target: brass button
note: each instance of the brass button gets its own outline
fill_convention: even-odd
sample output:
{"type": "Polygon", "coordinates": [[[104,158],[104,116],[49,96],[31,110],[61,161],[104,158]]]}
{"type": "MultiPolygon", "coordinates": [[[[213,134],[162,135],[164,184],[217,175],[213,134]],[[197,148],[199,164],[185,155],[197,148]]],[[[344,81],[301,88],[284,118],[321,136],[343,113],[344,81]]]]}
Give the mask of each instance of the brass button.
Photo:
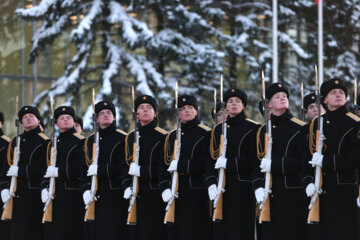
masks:
{"type": "Polygon", "coordinates": [[[102,137],[98,138],[101,140],[102,140],[102,137]]]}
{"type": "Polygon", "coordinates": [[[184,133],[180,133],[183,135],[184,135],[184,133]]]}
{"type": "Polygon", "coordinates": [[[227,125],[228,128],[230,128],[230,125],[227,125]]]}
{"type": "Polygon", "coordinates": [[[272,198],[275,196],[272,194],[269,196],[272,198]]]}
{"type": "Polygon", "coordinates": [[[23,141],[26,141],[24,138],[23,141]]]}
{"type": "Polygon", "coordinates": [[[273,124],[273,128],[276,128],[275,124],[274,126],[273,124]]]}
{"type": "Polygon", "coordinates": [[[326,194],[326,191],[324,189],[323,194],[326,194]]]}
{"type": "Polygon", "coordinates": [[[325,122],[328,124],[330,124],[330,121],[328,120],[325,122]]]}
{"type": "Polygon", "coordinates": [[[327,173],[323,173],[323,176],[327,175],[325,174],[327,173]]]}

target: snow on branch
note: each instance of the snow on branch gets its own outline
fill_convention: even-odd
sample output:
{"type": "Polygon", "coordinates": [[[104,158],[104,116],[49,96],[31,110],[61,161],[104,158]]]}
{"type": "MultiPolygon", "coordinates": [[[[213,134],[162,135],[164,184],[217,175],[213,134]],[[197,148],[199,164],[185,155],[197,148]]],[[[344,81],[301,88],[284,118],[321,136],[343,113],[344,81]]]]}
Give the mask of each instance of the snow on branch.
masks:
{"type": "Polygon", "coordinates": [[[45,17],[47,12],[49,11],[49,9],[52,5],[56,5],[56,3],[60,0],[42,0],[39,5],[33,7],[28,9],[21,8],[16,10],[15,12],[23,18],[32,18],[39,19],[45,17]]]}

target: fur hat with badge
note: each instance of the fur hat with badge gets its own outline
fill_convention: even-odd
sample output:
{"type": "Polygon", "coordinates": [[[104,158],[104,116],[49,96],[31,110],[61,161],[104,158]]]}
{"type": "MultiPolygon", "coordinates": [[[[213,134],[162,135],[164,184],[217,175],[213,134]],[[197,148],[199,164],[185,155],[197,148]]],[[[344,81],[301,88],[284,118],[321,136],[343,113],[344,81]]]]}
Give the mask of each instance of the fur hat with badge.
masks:
{"type": "Polygon", "coordinates": [[[135,110],[136,112],[138,108],[141,104],[145,103],[150,104],[153,108],[155,113],[157,110],[157,104],[155,100],[152,96],[148,95],[143,95],[138,97],[135,100],[135,110]]]}
{"type": "Polygon", "coordinates": [[[193,106],[197,111],[198,109],[197,101],[195,97],[190,95],[183,95],[178,97],[178,108],[180,108],[186,105],[189,105],[193,106]]]}
{"type": "Polygon", "coordinates": [[[272,96],[279,92],[285,92],[287,95],[288,100],[290,96],[289,94],[289,91],[285,85],[281,83],[272,83],[266,90],[266,97],[269,101],[272,97],[272,96]]]}
{"type": "Polygon", "coordinates": [[[338,78],[333,78],[329,80],[322,83],[320,90],[321,95],[325,98],[330,91],[334,89],[341,89],[345,92],[346,98],[348,95],[348,90],[344,81],[338,78]]]}
{"type": "Polygon", "coordinates": [[[30,113],[36,116],[36,117],[39,121],[41,119],[39,110],[35,107],[31,106],[23,106],[18,113],[19,119],[21,124],[22,122],[22,120],[23,116],[30,113]]]}
{"type": "Polygon", "coordinates": [[[242,100],[244,107],[246,107],[247,103],[247,94],[243,90],[235,88],[230,88],[232,89],[228,89],[224,94],[224,103],[226,104],[229,98],[233,97],[237,97],[242,100]]]}
{"type": "Polygon", "coordinates": [[[105,100],[103,101],[98,102],[95,106],[95,113],[98,114],[99,114],[99,112],[105,109],[109,109],[113,114],[115,119],[116,116],[115,105],[111,102],[105,100]]]}
{"type": "Polygon", "coordinates": [[[73,108],[69,106],[61,106],[57,108],[56,108],[54,112],[54,118],[56,121],[59,117],[60,116],[64,114],[70,115],[74,120],[75,116],[75,112],[73,108]]]}

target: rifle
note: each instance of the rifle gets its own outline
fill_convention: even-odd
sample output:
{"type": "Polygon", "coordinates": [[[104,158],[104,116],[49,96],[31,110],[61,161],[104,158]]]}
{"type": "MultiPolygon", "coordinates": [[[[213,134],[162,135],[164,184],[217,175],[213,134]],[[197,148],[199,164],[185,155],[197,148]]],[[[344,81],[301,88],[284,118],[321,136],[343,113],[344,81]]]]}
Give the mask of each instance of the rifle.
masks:
{"type": "MultiPolygon", "coordinates": [[[[358,116],[359,107],[357,101],[357,80],[355,77],[354,84],[354,99],[355,111],[355,115],[358,116]]],[[[359,186],[359,199],[360,197],[360,184],[359,186]]],[[[358,174],[359,176],[360,172],[358,172],[358,174]]]]}
{"type": "Polygon", "coordinates": [[[303,122],[304,120],[305,122],[305,116],[304,101],[304,95],[303,82],[301,82],[301,111],[300,116],[303,122]]]}
{"type": "MultiPolygon", "coordinates": [[[[265,158],[271,159],[272,155],[272,143],[271,122],[268,106],[268,100],[265,96],[265,86],[264,73],[262,72],[262,95],[263,100],[265,124],[266,128],[265,139],[265,158]]],[[[272,183],[272,179],[271,172],[266,172],[265,175],[265,201],[260,204],[259,209],[260,211],[259,222],[269,222],[271,221],[270,210],[270,201],[269,194],[271,193],[272,183]]]]}
{"type": "MultiPolygon", "coordinates": [[[[166,210],[165,218],[164,219],[164,223],[174,223],[175,221],[175,200],[178,196],[178,173],[179,172],[175,171],[172,173],[171,192],[172,196],[168,202],[168,203],[165,210],[166,210]]],[[[180,156],[181,144],[181,125],[179,116],[178,101],[178,85],[176,81],[175,94],[175,101],[176,117],[177,123],[176,138],[174,142],[174,148],[171,161],[176,160],[178,161],[180,156]]]]}
{"type": "MultiPolygon", "coordinates": [[[[4,203],[3,208],[4,209],[1,217],[2,220],[11,220],[12,218],[13,204],[13,199],[15,195],[17,188],[17,177],[12,176],[11,179],[10,186],[9,190],[11,195],[9,200],[8,201],[4,203]]],[[[20,127],[18,115],[18,95],[16,98],[16,113],[15,126],[17,127],[17,131],[16,144],[14,151],[15,154],[13,155],[12,166],[18,166],[19,159],[20,153],[20,144],[21,140],[20,133],[20,127]]],[[[11,146],[8,147],[11,148],[11,146]]]]}
{"type": "MultiPolygon", "coordinates": [[[[51,177],[50,180],[49,189],[48,187],[48,192],[50,195],[50,197],[45,204],[43,211],[44,211],[43,217],[42,219],[42,223],[47,222],[52,222],[52,200],[54,199],[55,189],[55,177],[51,177]]],[[[56,166],[57,154],[57,139],[55,135],[55,122],[54,115],[53,100],[52,95],[50,99],[51,111],[51,117],[52,137],[52,146],[50,152],[50,162],[51,166],[55,167],[56,166]]]]}
{"type": "MultiPolygon", "coordinates": [[[[95,196],[97,191],[98,183],[97,175],[93,175],[91,179],[91,195],[92,201],[85,207],[86,211],[84,221],[94,221],[95,219],[95,204],[96,196],[95,196]]],[[[93,109],[93,121],[94,129],[95,133],[94,134],[95,142],[93,143],[92,154],[92,164],[96,165],[98,164],[99,148],[99,136],[98,125],[96,121],[97,117],[97,115],[95,112],[95,93],[93,88],[93,103],[92,101],[93,109]]]]}
{"type": "MultiPolygon", "coordinates": [[[[316,165],[315,172],[315,184],[316,190],[315,194],[311,197],[311,200],[309,206],[309,212],[307,222],[309,223],[320,222],[320,217],[319,212],[320,208],[319,195],[320,195],[322,191],[321,186],[322,188],[322,171],[321,167],[317,166],[316,165]]],[[[315,87],[316,99],[316,103],[318,110],[318,116],[317,120],[318,128],[316,132],[316,146],[317,152],[321,154],[322,153],[323,141],[325,138],[323,134],[323,119],[321,115],[321,98],[319,90],[319,84],[317,74],[317,68],[315,65],[315,87]]]]}
{"type": "MultiPolygon", "coordinates": [[[[214,206],[213,221],[222,221],[223,219],[223,193],[225,190],[225,171],[224,167],[219,169],[218,182],[217,186],[218,194],[214,200],[214,206]]],[[[221,74],[220,87],[220,97],[222,113],[222,132],[220,138],[219,152],[220,154],[219,158],[225,158],[226,156],[227,144],[227,124],[225,121],[225,105],[223,102],[223,79],[221,74]]]]}
{"type": "MultiPolygon", "coordinates": [[[[136,200],[139,189],[139,185],[138,178],[137,176],[133,176],[132,179],[132,195],[130,199],[130,204],[128,209],[128,213],[127,224],[130,225],[136,225],[137,221],[137,213],[136,200]]],[[[135,137],[135,141],[133,144],[133,154],[132,161],[137,164],[139,163],[139,156],[140,148],[139,141],[138,120],[136,117],[135,106],[134,89],[132,86],[132,93],[133,111],[134,129],[135,137]]]]}

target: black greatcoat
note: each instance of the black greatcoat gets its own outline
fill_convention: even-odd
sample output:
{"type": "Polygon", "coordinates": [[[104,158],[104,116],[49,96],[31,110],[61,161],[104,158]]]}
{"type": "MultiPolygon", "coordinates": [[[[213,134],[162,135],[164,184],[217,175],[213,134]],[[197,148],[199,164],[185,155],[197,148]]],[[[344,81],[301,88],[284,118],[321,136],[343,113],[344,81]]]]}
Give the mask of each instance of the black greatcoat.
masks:
{"type": "MultiPolygon", "coordinates": [[[[4,134],[1,128],[0,131],[0,173],[3,172],[3,168],[8,168],[7,157],[6,159],[7,150],[9,143],[11,139],[4,135],[4,134]]],[[[1,239],[6,240],[10,240],[10,222],[4,221],[0,221],[0,227],[1,239]]],[[[4,202],[0,201],[0,214],[2,214],[3,208],[3,203],[4,202]]],[[[0,183],[0,189],[1,187],[1,181],[0,183]]],[[[3,183],[6,184],[6,181],[3,183]]]]}
{"type": "MultiPolygon", "coordinates": [[[[139,127],[139,144],[140,148],[139,159],[140,170],[139,185],[139,189],[137,201],[137,224],[133,226],[130,226],[130,239],[137,240],[137,239],[141,240],[151,239],[164,240],[166,235],[164,222],[165,209],[166,205],[162,200],[158,185],[159,183],[158,178],[159,166],[162,161],[163,163],[164,151],[164,142],[167,132],[156,126],[156,120],[154,120],[146,126],[139,127]]],[[[128,136],[126,147],[127,147],[128,159],[133,154],[133,146],[135,134],[132,131],[128,136]]],[[[128,165],[126,165],[124,179],[132,179],[127,173],[128,171],[128,165]]],[[[132,181],[125,181],[124,188],[125,189],[131,185],[132,181]]]]}
{"type": "MultiPolygon", "coordinates": [[[[84,210],[80,188],[80,167],[83,161],[84,156],[82,150],[84,137],[76,133],[76,130],[73,128],[65,132],[60,133],[57,139],[57,150],[56,167],[58,167],[58,176],[55,182],[55,198],[53,199],[52,222],[45,224],[44,233],[44,240],[80,240],[84,238],[83,234],[84,210]]],[[[49,178],[45,178],[42,182],[42,188],[49,188],[49,178]]],[[[50,155],[50,147],[49,149],[48,156],[50,155]]]]}
{"type": "MultiPolygon", "coordinates": [[[[122,182],[121,173],[121,162],[124,155],[124,149],[126,133],[116,128],[115,122],[105,129],[99,129],[99,149],[98,170],[97,174],[98,178],[98,189],[96,195],[97,200],[95,203],[95,221],[89,225],[89,229],[90,235],[89,239],[92,240],[105,239],[110,240],[127,239],[127,232],[126,223],[128,202],[123,197],[123,190],[121,186],[122,182]]],[[[91,188],[91,177],[86,177],[88,167],[85,160],[81,170],[81,185],[82,193],[91,188]]],[[[94,140],[94,134],[88,137],[86,150],[85,153],[85,159],[92,159],[92,147],[94,140]]]]}
{"type": "MultiPolygon", "coordinates": [[[[254,239],[255,205],[254,194],[252,190],[251,177],[252,165],[255,160],[256,155],[255,142],[257,130],[260,126],[251,120],[247,119],[244,112],[242,112],[233,118],[227,117],[227,148],[226,155],[227,161],[225,173],[226,179],[225,191],[223,195],[223,222],[213,222],[214,235],[214,239],[240,239],[247,240],[254,239]]],[[[217,184],[218,172],[214,167],[216,161],[210,157],[207,165],[206,183],[208,187],[213,184],[217,184]]],[[[222,129],[222,124],[218,124],[215,128],[213,142],[214,149],[219,149],[220,139],[222,129]]]]}
{"type": "MultiPolygon", "coordinates": [[[[181,146],[180,157],[177,168],[179,173],[178,192],[178,197],[175,202],[175,224],[168,226],[169,234],[169,239],[174,240],[193,240],[209,239],[209,200],[207,194],[207,190],[205,187],[204,176],[207,152],[209,151],[209,144],[208,135],[210,128],[198,123],[200,123],[197,117],[193,120],[181,125],[181,146]]],[[[167,166],[164,161],[160,170],[160,187],[161,191],[171,187],[171,175],[167,171],[167,166]]],[[[176,136],[176,131],[172,131],[169,136],[168,147],[169,150],[167,154],[170,155],[173,151],[174,143],[176,136]]]]}
{"type": "MultiPolygon", "coordinates": [[[[49,138],[41,132],[40,127],[38,127],[28,132],[24,132],[20,135],[21,139],[20,148],[20,156],[18,165],[19,169],[18,172],[16,196],[15,196],[13,204],[13,213],[11,227],[11,240],[38,240],[43,238],[43,227],[41,222],[43,213],[43,204],[41,201],[40,185],[42,176],[44,175],[46,168],[46,148],[49,141],[49,138]]],[[[6,184],[1,184],[1,190],[10,187],[11,178],[5,176],[10,166],[4,166],[1,175],[1,182],[6,184]]],[[[10,156],[12,160],[16,143],[14,139],[11,146],[9,146],[11,152],[10,156]]]]}
{"type": "MultiPolygon", "coordinates": [[[[320,232],[320,239],[327,240],[336,240],[341,239],[352,240],[356,240],[356,229],[359,228],[359,223],[356,224],[356,212],[357,210],[356,201],[359,191],[356,174],[356,169],[360,168],[360,163],[359,159],[360,151],[360,145],[359,118],[353,114],[348,112],[345,106],[333,111],[327,111],[323,116],[323,131],[325,138],[323,152],[323,164],[322,168],[323,178],[323,192],[320,196],[320,222],[319,226],[320,232]]],[[[313,131],[315,134],[317,127],[317,121],[315,118],[313,131]]],[[[311,165],[307,164],[310,169],[309,174],[313,176],[314,172],[311,168],[311,165]]],[[[310,152],[307,160],[311,160],[310,152]]],[[[308,180],[305,185],[310,183],[308,180]]],[[[313,133],[313,137],[317,136],[313,133]]]]}
{"type": "MultiPolygon", "coordinates": [[[[271,164],[272,184],[272,194],[270,194],[270,210],[271,222],[262,222],[261,227],[262,239],[281,240],[303,240],[307,238],[306,225],[308,201],[302,183],[302,169],[305,163],[305,148],[306,132],[304,127],[305,123],[297,119],[288,110],[280,116],[271,115],[271,128],[273,141],[272,148],[271,164]]],[[[259,169],[260,161],[256,160],[258,169],[253,172],[253,182],[254,190],[264,185],[264,176],[259,169]]],[[[263,153],[266,127],[264,126],[259,129],[260,133],[259,150],[263,153]]]]}

